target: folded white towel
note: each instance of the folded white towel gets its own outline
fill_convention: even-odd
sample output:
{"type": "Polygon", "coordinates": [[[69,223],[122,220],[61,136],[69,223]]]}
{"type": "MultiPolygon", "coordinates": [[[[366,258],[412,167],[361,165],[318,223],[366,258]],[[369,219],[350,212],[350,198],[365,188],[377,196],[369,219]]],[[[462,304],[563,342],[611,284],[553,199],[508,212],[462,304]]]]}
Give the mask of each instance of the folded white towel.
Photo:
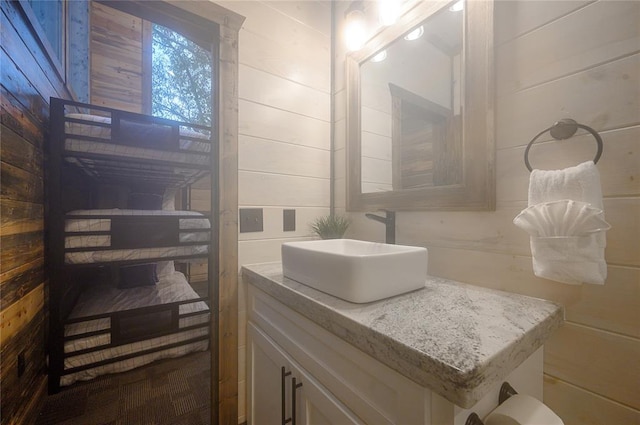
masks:
{"type": "Polygon", "coordinates": [[[545,202],[567,199],[584,202],[591,204],[593,207],[603,209],[601,185],[599,172],[593,161],[588,161],[575,166],[560,170],[541,170],[535,169],[531,172],[530,177],[528,200],[528,205],[530,206],[545,202]]]}
{"type": "Polygon", "coordinates": [[[602,209],[592,207],[589,203],[563,199],[563,200],[539,203],[525,209],[513,220],[516,225],[534,237],[548,237],[583,236],[609,229],[610,225],[604,220],[604,213],[602,209]]]}
{"type": "Polygon", "coordinates": [[[606,244],[605,231],[611,227],[604,219],[602,196],[599,173],[592,160],[576,166],[561,170],[533,170],[530,177],[528,208],[522,211],[514,220],[514,224],[528,232],[531,236],[530,242],[533,260],[533,268],[536,276],[570,284],[590,283],[595,284],[604,284],[607,274],[604,252],[606,244]]]}

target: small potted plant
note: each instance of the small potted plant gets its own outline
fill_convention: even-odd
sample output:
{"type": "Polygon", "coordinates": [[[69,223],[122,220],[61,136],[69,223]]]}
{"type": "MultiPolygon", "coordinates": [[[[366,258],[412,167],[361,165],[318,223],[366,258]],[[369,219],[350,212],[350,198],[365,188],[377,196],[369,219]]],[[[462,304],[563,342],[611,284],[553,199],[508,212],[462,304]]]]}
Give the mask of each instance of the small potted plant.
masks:
{"type": "Polygon", "coordinates": [[[342,238],[350,223],[346,217],[334,214],[332,214],[315,219],[311,224],[311,230],[322,239],[338,239],[342,238]]]}

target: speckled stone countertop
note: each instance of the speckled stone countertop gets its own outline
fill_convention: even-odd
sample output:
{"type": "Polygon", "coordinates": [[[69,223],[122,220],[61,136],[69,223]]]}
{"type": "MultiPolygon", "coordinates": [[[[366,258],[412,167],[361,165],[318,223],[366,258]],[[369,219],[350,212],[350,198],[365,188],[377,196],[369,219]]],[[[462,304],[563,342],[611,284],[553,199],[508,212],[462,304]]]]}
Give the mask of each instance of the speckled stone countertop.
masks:
{"type": "Polygon", "coordinates": [[[354,304],[313,289],[283,276],[281,262],[243,266],[242,273],[244,280],[271,295],[295,311],[415,382],[434,391],[456,405],[469,408],[539,348],[563,321],[563,307],[548,301],[474,286],[436,277],[428,277],[424,288],[402,295],[366,304],[354,304]]]}

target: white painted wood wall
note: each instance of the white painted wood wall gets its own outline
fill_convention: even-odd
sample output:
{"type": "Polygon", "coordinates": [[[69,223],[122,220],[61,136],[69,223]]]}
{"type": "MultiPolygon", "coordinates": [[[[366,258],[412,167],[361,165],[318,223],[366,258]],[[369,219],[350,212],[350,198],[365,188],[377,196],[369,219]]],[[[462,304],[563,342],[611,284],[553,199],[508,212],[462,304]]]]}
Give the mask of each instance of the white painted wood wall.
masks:
{"type": "MultiPolygon", "coordinates": [[[[426,246],[430,249],[430,273],[475,284],[546,298],[563,303],[567,310],[567,324],[547,345],[545,356],[545,400],[568,424],[637,424],[640,420],[640,161],[637,154],[640,143],[640,1],[527,1],[500,1],[496,7],[497,129],[497,208],[496,212],[436,213],[398,213],[398,242],[426,246]],[[606,254],[610,274],[605,286],[568,286],[533,277],[527,236],[512,225],[511,220],[526,204],[528,174],[522,162],[524,148],[533,135],[563,117],[571,117],[600,131],[606,147],[600,164],[607,220],[612,224],[606,254]]],[[[224,1],[221,5],[248,17],[240,34],[239,118],[240,122],[240,207],[264,207],[264,232],[239,234],[240,264],[279,260],[282,241],[308,238],[307,222],[329,212],[330,86],[330,4],[322,1],[224,1]],[[283,208],[296,208],[297,232],[281,232],[283,208]]],[[[345,114],[344,59],[340,21],[336,31],[334,137],[336,206],[345,210],[345,114]]],[[[531,152],[531,163],[542,168],[563,168],[592,158],[595,144],[588,135],[560,143],[542,139],[531,152]]],[[[381,226],[354,213],[350,236],[381,241],[385,237],[381,226]]],[[[244,337],[246,309],[240,293],[240,421],[244,421],[244,337]]],[[[341,20],[348,2],[335,2],[336,17],[341,20]]]]}
{"type": "MultiPolygon", "coordinates": [[[[429,247],[429,273],[465,282],[553,300],[565,305],[567,323],[545,346],[545,402],[562,417],[566,425],[593,424],[640,424],[640,1],[497,1],[496,10],[496,50],[497,208],[495,212],[406,212],[397,215],[397,242],[429,247]],[[565,116],[599,130],[604,140],[604,153],[598,165],[601,174],[606,217],[613,227],[607,234],[606,258],[609,276],[604,286],[569,286],[533,276],[528,236],[512,224],[513,217],[526,206],[529,173],[523,163],[524,149],[533,136],[565,116]]],[[[547,134],[530,151],[530,162],[538,168],[559,169],[592,159],[595,154],[595,142],[591,136],[582,136],[561,142],[551,141],[547,134]]],[[[345,102],[343,53],[335,63],[336,77],[336,202],[343,210],[345,205],[345,102]]],[[[363,218],[363,213],[353,213],[350,236],[371,240],[384,241],[384,228],[379,224],[363,218]]]]}
{"type": "MultiPolygon", "coordinates": [[[[331,37],[331,7],[329,2],[313,1],[231,1],[215,2],[246,17],[240,33],[239,54],[239,208],[258,207],[264,210],[264,232],[239,233],[239,265],[280,260],[280,244],[285,241],[307,239],[310,235],[309,224],[314,218],[328,214],[330,181],[331,37]],[[283,209],[296,209],[296,232],[283,232],[283,209]]],[[[244,292],[241,284],[239,300],[239,423],[245,420],[245,382],[246,312],[244,292]]]]}

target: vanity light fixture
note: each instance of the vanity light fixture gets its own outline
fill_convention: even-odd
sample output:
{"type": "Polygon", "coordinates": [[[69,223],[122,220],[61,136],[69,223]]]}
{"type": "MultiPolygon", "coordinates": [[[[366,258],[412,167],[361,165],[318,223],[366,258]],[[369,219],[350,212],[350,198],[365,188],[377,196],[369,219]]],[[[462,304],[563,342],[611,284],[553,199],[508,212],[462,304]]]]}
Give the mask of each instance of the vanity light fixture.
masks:
{"type": "Polygon", "coordinates": [[[387,51],[385,50],[383,50],[381,51],[371,58],[371,62],[373,62],[375,63],[384,61],[387,57],[387,51]]]}
{"type": "Polygon", "coordinates": [[[379,20],[381,24],[385,26],[389,26],[395,23],[399,15],[400,7],[401,0],[378,0],[378,6],[379,20]]]}
{"type": "Polygon", "coordinates": [[[458,12],[463,10],[464,8],[464,0],[459,0],[451,6],[449,8],[450,11],[454,12],[458,12]]]}
{"type": "Polygon", "coordinates": [[[421,37],[424,33],[424,27],[421,25],[407,34],[405,35],[404,39],[408,41],[411,41],[416,40],[421,37]]]}
{"type": "Polygon", "coordinates": [[[351,3],[349,7],[345,12],[345,25],[343,34],[347,49],[350,51],[356,51],[363,47],[367,36],[366,31],[365,14],[364,14],[362,1],[358,0],[351,3]]]}

